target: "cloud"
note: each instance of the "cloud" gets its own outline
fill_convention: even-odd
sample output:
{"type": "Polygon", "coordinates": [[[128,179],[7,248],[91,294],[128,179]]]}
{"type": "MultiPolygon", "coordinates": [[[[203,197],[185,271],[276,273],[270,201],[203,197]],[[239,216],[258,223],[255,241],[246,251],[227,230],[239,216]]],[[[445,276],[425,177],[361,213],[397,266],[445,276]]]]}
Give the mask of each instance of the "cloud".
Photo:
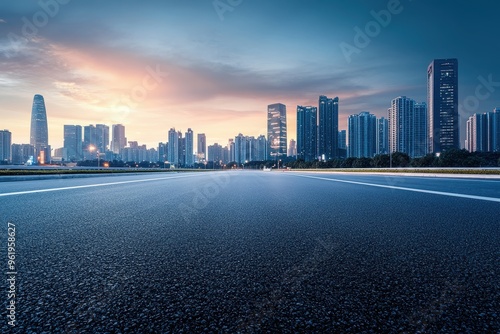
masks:
{"type": "Polygon", "coordinates": [[[7,23],[5,20],[0,18],[0,23],[7,23]]]}

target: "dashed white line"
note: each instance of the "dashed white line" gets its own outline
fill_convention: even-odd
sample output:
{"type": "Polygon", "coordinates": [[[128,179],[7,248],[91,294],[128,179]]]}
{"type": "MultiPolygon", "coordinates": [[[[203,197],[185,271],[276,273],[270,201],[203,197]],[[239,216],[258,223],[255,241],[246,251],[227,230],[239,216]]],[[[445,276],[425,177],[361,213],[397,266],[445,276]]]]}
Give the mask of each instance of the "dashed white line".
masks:
{"type": "Polygon", "coordinates": [[[294,175],[292,176],[307,178],[323,180],[327,181],[344,183],[360,185],[391,189],[431,194],[445,196],[462,198],[480,200],[494,202],[500,202],[500,198],[480,196],[464,194],[438,191],[429,190],[413,188],[393,186],[362,182],[337,179],[320,177],[311,176],[303,175],[294,175]]]}

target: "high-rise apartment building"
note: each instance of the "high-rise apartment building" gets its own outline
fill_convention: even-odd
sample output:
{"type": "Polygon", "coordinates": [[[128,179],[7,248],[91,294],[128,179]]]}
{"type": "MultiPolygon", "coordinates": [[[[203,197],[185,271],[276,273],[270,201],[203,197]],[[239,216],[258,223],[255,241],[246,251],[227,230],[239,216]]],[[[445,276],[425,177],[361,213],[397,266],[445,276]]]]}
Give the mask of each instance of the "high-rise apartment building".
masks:
{"type": "Polygon", "coordinates": [[[428,153],[439,153],[451,149],[459,149],[459,126],[458,103],[458,63],[457,59],[435,59],[430,64],[427,71],[427,97],[428,119],[428,153]]]}
{"type": "Polygon", "coordinates": [[[119,154],[122,149],[126,147],[127,139],[125,135],[125,126],[121,124],[113,124],[112,127],[111,141],[111,145],[110,149],[114,152],[112,153],[119,154]]]}
{"type": "Polygon", "coordinates": [[[377,119],[376,126],[376,141],[377,145],[376,150],[376,154],[389,154],[389,124],[388,119],[387,119],[383,117],[379,119],[377,119]]]}
{"type": "Polygon", "coordinates": [[[279,103],[268,105],[267,119],[268,141],[268,154],[270,159],[275,160],[281,158],[286,157],[287,151],[287,134],[286,111],[286,105],[279,103]]]}
{"type": "Polygon", "coordinates": [[[257,161],[263,161],[267,160],[268,156],[267,151],[267,140],[265,136],[266,135],[260,135],[257,139],[257,161]]]}
{"type": "Polygon", "coordinates": [[[296,141],[293,139],[292,138],[289,142],[288,151],[288,156],[291,157],[296,157],[297,155],[297,148],[296,141]]]}
{"type": "Polygon", "coordinates": [[[500,109],[497,108],[491,112],[481,114],[477,113],[470,116],[466,124],[466,133],[465,148],[471,152],[500,152],[499,142],[500,130],[500,109]]]}
{"type": "Polygon", "coordinates": [[[11,161],[11,154],[12,136],[11,132],[8,130],[0,130],[0,162],[5,163],[10,163],[11,161]]]}
{"type": "Polygon", "coordinates": [[[317,127],[317,108],[310,106],[297,106],[297,158],[307,161],[312,161],[318,158],[318,150],[317,152],[318,145],[317,136],[318,132],[317,127]]]}
{"type": "Polygon", "coordinates": [[[179,163],[179,136],[175,128],[171,128],[168,133],[168,141],[167,146],[168,154],[167,159],[171,165],[178,167],[179,163]]]}
{"type": "Polygon", "coordinates": [[[11,147],[12,163],[15,164],[23,164],[31,162],[32,164],[34,157],[35,151],[33,145],[27,144],[12,144],[11,147]]]}
{"type": "Polygon", "coordinates": [[[236,136],[234,140],[235,154],[235,162],[239,164],[243,164],[244,163],[248,160],[247,155],[247,137],[241,134],[241,133],[236,136]]]}
{"type": "Polygon", "coordinates": [[[185,134],[185,166],[188,167],[193,167],[194,165],[194,158],[193,153],[194,147],[194,136],[193,132],[191,128],[188,128],[188,129],[185,134]]]}
{"type": "Polygon", "coordinates": [[[338,96],[332,99],[325,96],[319,96],[319,108],[318,131],[318,156],[320,156],[322,160],[330,160],[338,157],[338,119],[339,107],[338,109],[339,100],[338,96]]]}
{"type": "Polygon", "coordinates": [[[83,150],[82,131],[82,127],[79,125],[64,125],[64,147],[66,150],[67,159],[71,161],[79,161],[83,159],[83,150]]]}
{"type": "Polygon", "coordinates": [[[206,159],[207,157],[207,150],[206,135],[203,133],[199,133],[197,136],[197,158],[199,162],[200,162],[206,159]]]}
{"type": "Polygon", "coordinates": [[[348,157],[354,157],[358,158],[365,157],[372,158],[376,153],[376,117],[368,112],[362,112],[358,115],[352,115],[348,117],[348,157]]]}

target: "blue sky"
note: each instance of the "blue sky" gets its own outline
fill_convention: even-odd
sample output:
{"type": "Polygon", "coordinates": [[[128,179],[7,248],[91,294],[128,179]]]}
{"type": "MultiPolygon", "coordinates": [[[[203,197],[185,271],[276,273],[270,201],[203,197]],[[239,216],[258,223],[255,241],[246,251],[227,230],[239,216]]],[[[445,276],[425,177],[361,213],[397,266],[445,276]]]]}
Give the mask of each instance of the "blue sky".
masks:
{"type": "Polygon", "coordinates": [[[403,0],[399,1],[221,0],[216,4],[229,10],[217,13],[213,0],[118,1],[74,0],[10,1],[0,3],[0,97],[3,102],[1,128],[11,129],[15,143],[29,142],[29,116],[33,95],[38,93],[45,96],[49,120],[50,143],[54,148],[62,146],[62,125],[67,124],[124,123],[129,140],[135,140],[153,147],[160,141],[166,141],[168,129],[172,127],[184,131],[190,126],[195,133],[206,132],[208,143],[218,142],[222,144],[239,133],[257,136],[266,132],[266,105],[277,102],[287,104],[288,138],[295,138],[296,105],[316,105],[319,94],[340,97],[340,128],[345,128],[348,115],[366,110],[384,117],[392,99],[402,94],[424,102],[426,98],[426,69],[432,59],[452,57],[459,60],[459,101],[465,105],[461,115],[463,144],[465,120],[472,112],[486,112],[500,106],[500,85],[491,85],[488,98],[474,99],[480,76],[488,81],[500,82],[498,27],[499,4],[483,0],[473,2],[457,1],[403,0]],[[364,31],[375,20],[372,13],[397,7],[386,25],[373,32],[368,45],[364,45],[347,60],[339,45],[355,45],[356,27],[364,31]],[[144,88],[145,77],[151,74],[151,69],[160,71],[161,76],[144,88]],[[26,34],[26,21],[36,26],[36,34],[26,34]],[[139,98],[131,97],[135,91],[145,93],[139,98]]]}

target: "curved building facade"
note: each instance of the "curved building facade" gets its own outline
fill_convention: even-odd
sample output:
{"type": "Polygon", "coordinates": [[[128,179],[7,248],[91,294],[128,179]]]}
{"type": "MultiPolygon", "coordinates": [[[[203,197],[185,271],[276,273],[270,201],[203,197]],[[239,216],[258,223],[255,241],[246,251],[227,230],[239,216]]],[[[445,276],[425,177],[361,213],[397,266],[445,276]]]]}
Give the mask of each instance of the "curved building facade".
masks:
{"type": "Polygon", "coordinates": [[[31,117],[30,142],[33,146],[35,150],[35,154],[39,162],[43,163],[50,160],[50,148],[48,144],[48,128],[46,110],[43,96],[38,94],[34,96],[31,117]]]}

